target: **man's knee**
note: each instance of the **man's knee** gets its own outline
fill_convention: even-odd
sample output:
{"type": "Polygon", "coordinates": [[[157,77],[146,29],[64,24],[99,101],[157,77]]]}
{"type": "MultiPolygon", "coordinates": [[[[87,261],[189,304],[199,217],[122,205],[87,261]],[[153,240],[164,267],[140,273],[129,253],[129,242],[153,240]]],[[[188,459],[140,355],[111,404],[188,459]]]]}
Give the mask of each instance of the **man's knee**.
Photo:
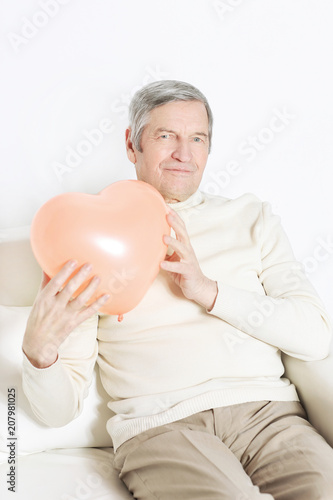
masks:
{"type": "Polygon", "coordinates": [[[315,480],[313,492],[311,492],[311,497],[309,494],[309,498],[313,499],[324,500],[333,500],[333,464],[332,462],[331,473],[327,473],[320,471],[318,471],[316,476],[314,480],[315,480]]]}

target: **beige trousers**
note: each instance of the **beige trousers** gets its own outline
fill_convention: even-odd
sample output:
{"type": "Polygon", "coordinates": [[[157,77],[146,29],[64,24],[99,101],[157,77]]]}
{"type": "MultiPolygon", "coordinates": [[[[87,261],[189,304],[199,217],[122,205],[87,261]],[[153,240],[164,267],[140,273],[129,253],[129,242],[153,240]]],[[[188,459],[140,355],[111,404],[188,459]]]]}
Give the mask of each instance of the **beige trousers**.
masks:
{"type": "Polygon", "coordinates": [[[135,499],[142,500],[158,499],[163,500],[273,500],[333,500],[333,450],[308,422],[299,402],[252,402],[204,411],[173,423],[158,427],[142,433],[121,445],[115,454],[115,467],[135,499]]]}

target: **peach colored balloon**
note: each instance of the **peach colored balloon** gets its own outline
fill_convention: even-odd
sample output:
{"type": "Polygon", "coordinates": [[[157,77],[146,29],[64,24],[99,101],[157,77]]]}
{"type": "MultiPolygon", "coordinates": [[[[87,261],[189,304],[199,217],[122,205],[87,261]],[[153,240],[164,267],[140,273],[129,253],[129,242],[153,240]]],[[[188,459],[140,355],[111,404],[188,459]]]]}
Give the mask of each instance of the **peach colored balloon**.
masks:
{"type": "Polygon", "coordinates": [[[94,275],[99,275],[101,282],[90,303],[102,294],[109,293],[112,297],[99,311],[112,315],[121,315],[131,310],[139,303],[158,274],[160,262],[165,258],[167,247],[163,241],[163,234],[170,234],[170,227],[167,222],[166,217],[168,210],[163,198],[155,188],[145,182],[134,180],[127,180],[113,183],[96,195],[77,193],[67,193],[56,196],[45,203],[37,212],[32,222],[31,231],[31,244],[35,257],[46,274],[52,278],[69,259],[76,259],[81,267],[86,262],[92,263],[92,272],[85,283],[78,289],[76,296],[94,275]]]}

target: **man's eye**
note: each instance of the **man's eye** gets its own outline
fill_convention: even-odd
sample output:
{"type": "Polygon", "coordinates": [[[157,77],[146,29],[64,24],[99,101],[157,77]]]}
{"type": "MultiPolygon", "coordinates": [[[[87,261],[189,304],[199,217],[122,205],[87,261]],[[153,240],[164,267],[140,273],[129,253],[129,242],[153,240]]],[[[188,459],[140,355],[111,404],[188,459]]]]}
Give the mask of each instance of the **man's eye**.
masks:
{"type": "Polygon", "coordinates": [[[202,139],[199,137],[194,137],[194,142],[202,142],[202,139]]]}
{"type": "Polygon", "coordinates": [[[168,134],[164,134],[160,136],[160,137],[164,139],[167,139],[171,136],[168,134]]]}

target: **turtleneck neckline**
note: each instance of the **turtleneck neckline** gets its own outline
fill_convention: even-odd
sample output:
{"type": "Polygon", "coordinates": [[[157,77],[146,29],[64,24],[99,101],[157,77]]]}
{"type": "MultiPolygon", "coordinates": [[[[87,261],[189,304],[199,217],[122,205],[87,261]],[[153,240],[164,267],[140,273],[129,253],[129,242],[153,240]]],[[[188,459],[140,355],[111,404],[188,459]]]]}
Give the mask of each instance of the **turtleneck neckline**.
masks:
{"type": "Polygon", "coordinates": [[[167,203],[167,205],[177,212],[178,211],[184,209],[190,208],[198,205],[202,202],[203,198],[203,194],[198,190],[194,193],[188,198],[186,200],[174,203],[167,203]]]}

